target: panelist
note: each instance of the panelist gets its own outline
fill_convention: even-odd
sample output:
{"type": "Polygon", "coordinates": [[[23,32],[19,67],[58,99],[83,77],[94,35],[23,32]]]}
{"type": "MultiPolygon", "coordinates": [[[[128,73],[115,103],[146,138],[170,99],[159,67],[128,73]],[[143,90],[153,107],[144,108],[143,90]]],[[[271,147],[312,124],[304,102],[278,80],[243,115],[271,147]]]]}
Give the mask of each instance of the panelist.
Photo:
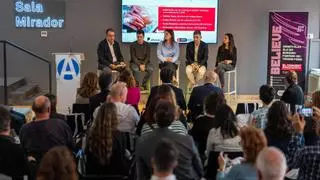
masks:
{"type": "Polygon", "coordinates": [[[142,89],[146,90],[147,88],[147,82],[150,78],[154,69],[153,68],[152,64],[150,61],[150,46],[148,42],[144,41],[144,34],[145,34],[143,30],[138,30],[137,33],[137,41],[133,42],[130,46],[130,55],[131,57],[130,66],[132,70],[134,77],[136,81],[141,87],[142,89]],[[138,81],[138,80],[137,76],[138,72],[146,72],[141,85],[138,81]]]}
{"type": "Polygon", "coordinates": [[[200,31],[196,30],[195,32],[194,30],[193,37],[194,41],[187,44],[186,53],[186,73],[189,80],[189,88],[191,88],[197,84],[203,77],[206,71],[207,66],[208,54],[208,46],[205,42],[201,41],[202,37],[200,31]]]}
{"type": "Polygon", "coordinates": [[[124,59],[121,52],[119,44],[115,39],[115,30],[111,28],[110,28],[106,30],[106,38],[99,43],[98,50],[97,49],[98,57],[98,69],[102,71],[110,71],[112,70],[121,71],[125,69],[126,65],[124,62],[124,59]]]}
{"type": "Polygon", "coordinates": [[[233,70],[235,68],[237,60],[237,49],[234,42],[234,38],[232,34],[230,33],[226,33],[224,37],[224,39],[223,44],[219,47],[217,56],[216,65],[216,70],[215,70],[219,76],[220,81],[222,89],[224,86],[224,74],[225,72],[233,70]]]}
{"type": "Polygon", "coordinates": [[[175,41],[174,34],[173,30],[170,30],[168,29],[164,31],[164,40],[159,43],[157,49],[157,55],[159,62],[159,68],[162,69],[166,67],[167,68],[169,68],[175,71],[176,71],[178,67],[179,49],[179,44],[175,41]]]}

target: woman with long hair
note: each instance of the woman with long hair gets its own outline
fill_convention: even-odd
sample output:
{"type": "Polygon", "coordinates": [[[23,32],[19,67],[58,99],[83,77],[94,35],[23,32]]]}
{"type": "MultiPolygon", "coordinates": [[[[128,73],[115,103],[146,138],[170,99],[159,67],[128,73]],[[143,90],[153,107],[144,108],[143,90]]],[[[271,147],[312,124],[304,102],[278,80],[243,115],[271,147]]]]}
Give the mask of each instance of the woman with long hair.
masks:
{"type": "Polygon", "coordinates": [[[224,37],[224,39],[223,44],[219,47],[216,60],[216,66],[215,64],[216,70],[215,70],[219,76],[220,81],[222,89],[224,86],[224,74],[225,72],[233,70],[235,68],[237,61],[237,49],[235,45],[234,38],[234,36],[230,33],[226,33],[224,37]]]}
{"type": "Polygon", "coordinates": [[[77,91],[76,103],[79,104],[89,104],[89,98],[97,94],[98,92],[98,79],[97,74],[92,72],[88,72],[84,77],[84,78],[81,83],[80,87],[77,91]]]}
{"type": "Polygon", "coordinates": [[[209,133],[207,141],[207,153],[210,153],[210,151],[221,152],[219,151],[234,152],[241,152],[242,150],[241,146],[240,145],[240,140],[239,132],[236,125],[236,119],[235,114],[234,114],[232,109],[227,105],[225,104],[221,104],[223,105],[218,106],[217,110],[215,114],[215,123],[209,133]]]}
{"type": "Polygon", "coordinates": [[[108,174],[127,175],[129,167],[128,159],[126,158],[127,138],[125,133],[118,131],[119,121],[117,117],[117,109],[114,103],[104,103],[100,108],[98,112],[97,116],[89,132],[86,149],[86,154],[87,158],[86,169],[88,174],[108,174]]]}
{"type": "Polygon", "coordinates": [[[159,68],[161,69],[165,67],[167,67],[172,69],[175,71],[177,70],[179,62],[178,63],[179,53],[179,44],[175,41],[174,32],[173,30],[169,29],[168,29],[164,31],[164,40],[159,43],[157,47],[157,55],[159,62],[159,68]]]}
{"type": "Polygon", "coordinates": [[[126,104],[129,104],[133,106],[137,109],[138,109],[138,105],[140,100],[140,88],[136,87],[136,82],[134,78],[134,77],[130,71],[126,70],[125,70],[121,72],[119,77],[119,81],[123,82],[127,84],[127,88],[128,90],[126,104]]]}
{"type": "Polygon", "coordinates": [[[36,180],[78,180],[75,161],[69,149],[65,147],[54,147],[45,154],[41,162],[37,173],[37,177],[36,180]]]}

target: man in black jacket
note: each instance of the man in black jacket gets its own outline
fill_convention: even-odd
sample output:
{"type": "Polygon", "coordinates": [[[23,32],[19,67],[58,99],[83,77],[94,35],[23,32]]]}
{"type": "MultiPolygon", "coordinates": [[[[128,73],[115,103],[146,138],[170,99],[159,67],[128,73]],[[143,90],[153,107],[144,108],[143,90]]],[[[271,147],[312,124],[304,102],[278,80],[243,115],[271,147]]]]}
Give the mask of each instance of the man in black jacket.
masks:
{"type": "Polygon", "coordinates": [[[201,32],[197,30],[198,31],[195,31],[193,35],[194,41],[187,44],[186,55],[186,73],[189,80],[189,87],[192,87],[200,81],[203,77],[206,71],[207,66],[208,54],[208,48],[207,44],[202,41],[201,40],[201,32]]]}
{"type": "Polygon", "coordinates": [[[115,39],[115,30],[110,28],[106,30],[106,38],[99,43],[98,50],[97,49],[98,57],[98,69],[102,71],[108,71],[112,70],[121,71],[125,69],[126,65],[123,58],[120,48],[119,44],[115,39]]]}

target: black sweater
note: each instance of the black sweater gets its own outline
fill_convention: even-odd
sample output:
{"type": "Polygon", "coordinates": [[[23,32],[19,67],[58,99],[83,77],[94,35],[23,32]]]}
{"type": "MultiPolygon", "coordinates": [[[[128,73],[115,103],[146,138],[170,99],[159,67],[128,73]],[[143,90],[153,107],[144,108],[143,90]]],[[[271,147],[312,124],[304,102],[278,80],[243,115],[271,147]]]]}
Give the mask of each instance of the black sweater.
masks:
{"type": "Polygon", "coordinates": [[[237,60],[237,51],[236,47],[233,47],[233,48],[232,52],[227,49],[223,46],[223,45],[219,47],[216,61],[216,65],[215,66],[217,67],[219,63],[225,60],[232,60],[231,66],[232,65],[234,67],[236,66],[237,60]]]}

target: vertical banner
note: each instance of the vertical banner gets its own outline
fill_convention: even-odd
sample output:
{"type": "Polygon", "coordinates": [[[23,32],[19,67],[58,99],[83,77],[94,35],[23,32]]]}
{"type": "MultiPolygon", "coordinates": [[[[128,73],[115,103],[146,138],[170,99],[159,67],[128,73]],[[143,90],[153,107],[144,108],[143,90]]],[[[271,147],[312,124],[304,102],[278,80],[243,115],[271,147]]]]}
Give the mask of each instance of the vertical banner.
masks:
{"type": "Polygon", "coordinates": [[[288,71],[292,70],[297,72],[299,80],[299,84],[304,90],[304,83],[306,67],[307,51],[307,44],[308,22],[308,12],[270,12],[269,17],[269,35],[268,42],[269,40],[268,50],[268,65],[267,78],[268,84],[275,88],[277,98],[281,97],[283,93],[286,88],[285,76],[288,71]]]}
{"type": "Polygon", "coordinates": [[[62,54],[64,53],[58,53],[60,54],[55,54],[56,69],[57,89],[57,111],[63,113],[68,113],[71,108],[72,110],[72,104],[75,103],[76,98],[77,90],[80,86],[80,63],[81,55],[79,54],[72,54],[68,53],[62,54]]]}

